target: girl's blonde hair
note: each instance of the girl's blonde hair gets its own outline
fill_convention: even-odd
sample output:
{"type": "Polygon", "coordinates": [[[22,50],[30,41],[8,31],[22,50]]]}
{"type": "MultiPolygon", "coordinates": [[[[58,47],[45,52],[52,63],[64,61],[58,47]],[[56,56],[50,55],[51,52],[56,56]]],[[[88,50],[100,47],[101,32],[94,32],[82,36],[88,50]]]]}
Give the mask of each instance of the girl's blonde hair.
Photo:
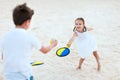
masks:
{"type": "MultiPolygon", "coordinates": [[[[84,18],[80,17],[78,18],[77,19],[76,17],[75,22],[78,20],[79,20],[83,21],[84,27],[84,31],[82,32],[86,32],[87,28],[86,30],[85,22],[84,18]]],[[[74,27],[73,30],[74,33],[76,31],[76,27],[74,27]]]]}

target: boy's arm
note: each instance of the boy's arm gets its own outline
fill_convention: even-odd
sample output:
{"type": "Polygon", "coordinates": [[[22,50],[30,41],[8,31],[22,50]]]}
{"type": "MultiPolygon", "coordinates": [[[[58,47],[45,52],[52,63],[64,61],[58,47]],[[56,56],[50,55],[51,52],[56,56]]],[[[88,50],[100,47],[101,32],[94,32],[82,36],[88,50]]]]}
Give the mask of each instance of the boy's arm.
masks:
{"type": "Polygon", "coordinates": [[[91,27],[86,27],[87,29],[87,31],[90,31],[94,29],[91,27]]]}
{"type": "Polygon", "coordinates": [[[70,47],[72,43],[75,39],[77,37],[77,33],[75,31],[72,37],[71,37],[66,46],[69,47],[70,47]]]}
{"type": "Polygon", "coordinates": [[[40,51],[45,54],[47,54],[50,50],[56,46],[57,46],[57,40],[52,40],[52,41],[51,45],[47,46],[48,47],[42,46],[40,50],[40,51]]]}

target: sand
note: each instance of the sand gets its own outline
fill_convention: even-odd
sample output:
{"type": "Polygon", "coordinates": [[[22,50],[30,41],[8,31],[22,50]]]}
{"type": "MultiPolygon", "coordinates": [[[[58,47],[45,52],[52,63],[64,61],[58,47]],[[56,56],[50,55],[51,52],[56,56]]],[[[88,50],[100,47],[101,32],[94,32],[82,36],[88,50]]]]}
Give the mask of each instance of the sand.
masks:
{"type": "MultiPolygon", "coordinates": [[[[33,34],[41,41],[43,45],[49,45],[49,42],[51,38],[55,38],[58,40],[58,44],[56,48],[55,48],[47,54],[46,55],[36,50],[33,50],[33,55],[31,59],[34,61],[41,61],[45,63],[42,65],[33,67],[33,69],[35,80],[120,80],[120,15],[120,0],[36,0],[0,0],[0,14],[1,12],[0,19],[0,38],[8,31],[13,28],[14,28],[14,25],[12,19],[12,11],[14,7],[18,4],[20,4],[26,2],[29,6],[35,10],[35,15],[33,16],[29,31],[29,32],[33,34]],[[84,63],[83,62],[82,70],[76,70],[80,57],[76,50],[75,43],[70,47],[71,53],[67,56],[62,58],[58,57],[55,53],[58,48],[61,47],[65,46],[67,42],[70,38],[72,35],[72,30],[74,26],[74,20],[78,17],[82,17],[85,19],[86,25],[94,28],[95,29],[89,33],[94,36],[96,39],[97,44],[98,48],[98,52],[100,57],[101,67],[101,71],[99,72],[96,71],[97,65],[94,56],[92,55],[87,58],[86,59],[84,63]]],[[[2,60],[0,55],[0,80],[3,80],[3,65],[2,60]]]]}

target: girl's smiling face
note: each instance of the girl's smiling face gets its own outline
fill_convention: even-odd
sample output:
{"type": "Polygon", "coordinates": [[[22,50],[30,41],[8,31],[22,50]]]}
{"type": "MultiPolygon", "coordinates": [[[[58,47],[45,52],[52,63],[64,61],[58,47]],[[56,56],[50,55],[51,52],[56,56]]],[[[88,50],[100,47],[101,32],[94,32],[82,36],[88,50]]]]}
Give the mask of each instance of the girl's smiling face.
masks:
{"type": "Polygon", "coordinates": [[[79,32],[83,32],[84,28],[84,22],[81,20],[76,20],[75,23],[76,30],[79,32]]]}

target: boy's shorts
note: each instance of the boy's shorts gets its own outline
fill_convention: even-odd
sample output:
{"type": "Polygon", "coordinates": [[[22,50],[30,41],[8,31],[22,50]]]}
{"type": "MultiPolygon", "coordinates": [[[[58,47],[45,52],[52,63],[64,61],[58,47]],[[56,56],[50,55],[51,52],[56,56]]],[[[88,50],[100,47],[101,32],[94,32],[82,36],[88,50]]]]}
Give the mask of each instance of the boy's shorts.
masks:
{"type": "Polygon", "coordinates": [[[29,79],[25,78],[27,77],[25,76],[19,72],[15,72],[13,73],[9,73],[5,74],[5,79],[3,80],[33,80],[33,76],[29,76],[31,77],[29,79]]]}

